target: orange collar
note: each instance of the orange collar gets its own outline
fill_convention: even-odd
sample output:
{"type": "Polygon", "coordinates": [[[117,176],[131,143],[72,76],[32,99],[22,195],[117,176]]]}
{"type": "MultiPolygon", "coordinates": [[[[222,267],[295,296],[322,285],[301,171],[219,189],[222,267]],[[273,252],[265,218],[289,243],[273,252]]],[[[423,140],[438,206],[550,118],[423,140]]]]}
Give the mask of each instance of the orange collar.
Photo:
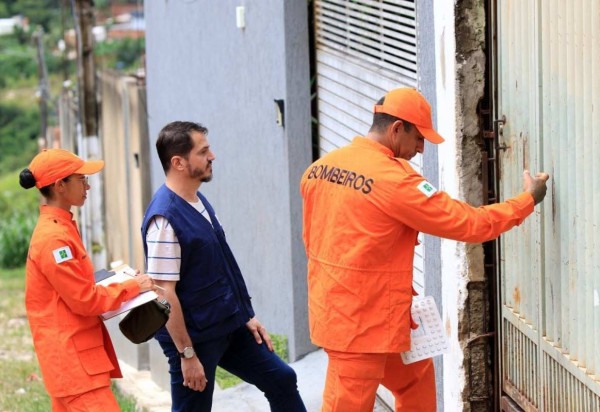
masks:
{"type": "Polygon", "coordinates": [[[45,215],[50,215],[61,219],[70,222],[73,220],[73,214],[70,212],[60,208],[52,206],[46,205],[42,205],[40,208],[40,216],[45,215]]]}

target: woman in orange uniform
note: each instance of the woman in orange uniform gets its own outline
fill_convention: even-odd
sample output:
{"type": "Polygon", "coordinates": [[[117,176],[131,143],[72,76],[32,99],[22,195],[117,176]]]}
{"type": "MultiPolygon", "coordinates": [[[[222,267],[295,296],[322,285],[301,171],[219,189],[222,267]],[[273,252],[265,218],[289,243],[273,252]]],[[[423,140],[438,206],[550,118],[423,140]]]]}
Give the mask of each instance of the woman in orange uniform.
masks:
{"type": "Polygon", "coordinates": [[[483,242],[494,238],[522,222],[545,196],[548,174],[540,173],[534,178],[527,171],[524,175],[525,192],[504,202],[477,208],[451,198],[445,193],[437,190],[410,166],[408,160],[424,150],[424,138],[437,145],[445,140],[432,127],[430,105],[421,94],[408,87],[391,91],[375,105],[372,128],[365,137],[356,137],[351,144],[331,152],[315,162],[304,173],[301,183],[303,202],[303,236],[308,259],[308,298],[311,341],[326,350],[329,361],[323,400],[323,412],[372,412],[377,388],[381,383],[394,394],[397,411],[433,412],[436,408],[436,392],[432,359],[404,365],[398,353],[410,350],[410,330],[416,326],[411,318],[414,249],[419,232],[466,242],[483,242]]]}
{"type": "Polygon", "coordinates": [[[41,207],[39,219],[32,235],[26,266],[26,309],[35,347],[46,389],[51,397],[53,411],[111,412],[120,410],[110,387],[111,378],[122,377],[109,335],[99,315],[106,311],[116,309],[124,302],[147,290],[155,289],[152,280],[146,275],[139,275],[126,282],[103,287],[95,284],[93,267],[90,257],[84,247],[71,211],[71,207],[84,205],[89,187],[86,175],[99,172],[105,166],[103,161],[85,161],[68,151],[60,149],[48,149],[38,154],[20,175],[20,185],[27,189],[37,186],[47,203],[41,207]]]}

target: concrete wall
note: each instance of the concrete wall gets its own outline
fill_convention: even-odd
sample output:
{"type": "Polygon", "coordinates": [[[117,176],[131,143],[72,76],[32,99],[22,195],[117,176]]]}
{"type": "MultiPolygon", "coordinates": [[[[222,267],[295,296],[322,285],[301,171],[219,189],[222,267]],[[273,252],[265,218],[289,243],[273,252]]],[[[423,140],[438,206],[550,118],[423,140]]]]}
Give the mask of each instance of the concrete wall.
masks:
{"type": "Polygon", "coordinates": [[[313,350],[307,328],[306,277],[305,254],[301,238],[301,205],[298,186],[301,174],[311,161],[311,146],[307,6],[305,1],[262,0],[258,2],[239,0],[180,2],[158,0],[145,3],[149,135],[153,160],[151,171],[152,185],[155,191],[164,181],[164,175],[154,149],[154,143],[161,128],[173,119],[198,121],[209,128],[208,140],[216,156],[213,181],[200,187],[215,208],[247,282],[257,316],[271,333],[287,335],[291,361],[313,350]],[[276,123],[275,99],[283,99],[285,103],[284,128],[276,123]],[[236,6],[245,6],[245,29],[236,27],[236,6]]]}
{"type": "MultiPolygon", "coordinates": [[[[482,164],[482,154],[483,142],[479,109],[479,105],[484,96],[486,65],[485,37],[486,31],[486,17],[483,3],[478,0],[458,0],[455,9],[456,45],[457,100],[461,115],[458,125],[458,142],[459,154],[457,161],[460,172],[460,198],[475,206],[484,205],[482,167],[488,168],[488,164],[482,164]]],[[[482,244],[461,244],[465,254],[464,268],[460,273],[467,283],[467,291],[464,297],[464,310],[460,310],[458,331],[464,357],[463,364],[466,380],[462,396],[462,407],[464,411],[485,412],[493,408],[490,360],[491,339],[484,337],[490,329],[489,287],[494,280],[486,278],[484,267],[484,252],[482,244]]]]}
{"type": "MultiPolygon", "coordinates": [[[[477,206],[483,203],[481,167],[480,124],[477,110],[484,93],[485,77],[485,15],[483,3],[476,1],[467,0],[436,5],[435,16],[435,37],[437,64],[437,118],[439,131],[447,140],[439,149],[439,160],[440,188],[455,197],[477,206]]],[[[477,345],[470,345],[470,337],[481,335],[485,326],[481,320],[487,318],[488,305],[487,290],[481,289],[484,283],[483,250],[480,244],[468,244],[447,240],[441,241],[443,320],[450,338],[450,352],[443,357],[444,379],[443,401],[445,410],[482,411],[490,409],[489,360],[486,356],[489,342],[484,339],[477,340],[477,345]]]]}
{"type": "MultiPolygon", "coordinates": [[[[457,107],[456,96],[456,66],[455,53],[454,2],[445,2],[436,6],[434,17],[435,25],[435,44],[437,67],[437,118],[438,132],[447,140],[439,147],[439,175],[444,177],[440,179],[439,189],[447,192],[455,198],[459,193],[459,172],[456,166],[457,148],[457,125],[461,117],[457,107]]],[[[450,351],[443,357],[444,379],[443,403],[446,411],[462,411],[461,396],[465,381],[464,371],[462,365],[463,355],[458,336],[458,313],[464,306],[464,296],[466,289],[466,280],[459,274],[463,271],[464,249],[460,243],[443,239],[441,243],[442,297],[443,306],[442,319],[450,339],[450,351]]]]}

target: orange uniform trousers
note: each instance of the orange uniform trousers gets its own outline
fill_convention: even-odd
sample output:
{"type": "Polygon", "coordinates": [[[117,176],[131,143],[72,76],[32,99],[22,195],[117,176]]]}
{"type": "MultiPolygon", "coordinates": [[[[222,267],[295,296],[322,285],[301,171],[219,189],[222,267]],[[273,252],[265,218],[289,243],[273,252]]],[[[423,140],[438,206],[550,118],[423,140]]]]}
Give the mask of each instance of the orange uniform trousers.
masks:
{"type": "Polygon", "coordinates": [[[341,352],[325,349],[329,359],[326,382],[323,397],[322,412],[373,412],[377,388],[381,384],[391,391],[395,399],[395,410],[405,412],[434,412],[436,408],[436,393],[433,361],[429,359],[405,365],[398,353],[387,353],[383,354],[369,353],[362,354],[356,353],[341,352]]]}
{"type": "Polygon", "coordinates": [[[116,399],[110,387],[105,386],[84,393],[71,396],[61,397],[52,397],[52,412],[120,412],[120,408],[116,399]]]}

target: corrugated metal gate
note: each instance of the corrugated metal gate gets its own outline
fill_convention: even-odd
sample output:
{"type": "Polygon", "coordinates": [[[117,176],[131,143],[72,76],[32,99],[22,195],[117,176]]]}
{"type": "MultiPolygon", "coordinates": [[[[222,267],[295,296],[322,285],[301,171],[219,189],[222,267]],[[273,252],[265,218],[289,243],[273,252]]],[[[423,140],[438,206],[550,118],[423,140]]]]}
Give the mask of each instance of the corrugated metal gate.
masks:
{"type": "Polygon", "coordinates": [[[526,411],[600,411],[600,256],[597,252],[600,242],[600,139],[596,135],[600,127],[600,77],[597,70],[600,65],[600,2],[593,0],[576,0],[570,1],[498,0],[498,115],[507,117],[500,136],[500,194],[505,200],[522,188],[522,170],[547,171],[551,177],[548,196],[532,217],[521,226],[501,237],[501,307],[503,359],[502,360],[502,390],[526,411]]]}
{"type": "MultiPolygon", "coordinates": [[[[390,89],[405,86],[418,88],[417,63],[417,35],[416,20],[417,8],[416,1],[398,0],[363,0],[359,2],[350,0],[314,0],[318,112],[319,124],[319,150],[321,155],[350,142],[354,136],[366,134],[371,124],[373,104],[390,89]]],[[[424,286],[423,265],[423,248],[419,245],[415,259],[415,287],[421,294],[424,286]]],[[[422,167],[422,156],[418,155],[412,161],[413,167],[419,172],[422,167]]]]}

